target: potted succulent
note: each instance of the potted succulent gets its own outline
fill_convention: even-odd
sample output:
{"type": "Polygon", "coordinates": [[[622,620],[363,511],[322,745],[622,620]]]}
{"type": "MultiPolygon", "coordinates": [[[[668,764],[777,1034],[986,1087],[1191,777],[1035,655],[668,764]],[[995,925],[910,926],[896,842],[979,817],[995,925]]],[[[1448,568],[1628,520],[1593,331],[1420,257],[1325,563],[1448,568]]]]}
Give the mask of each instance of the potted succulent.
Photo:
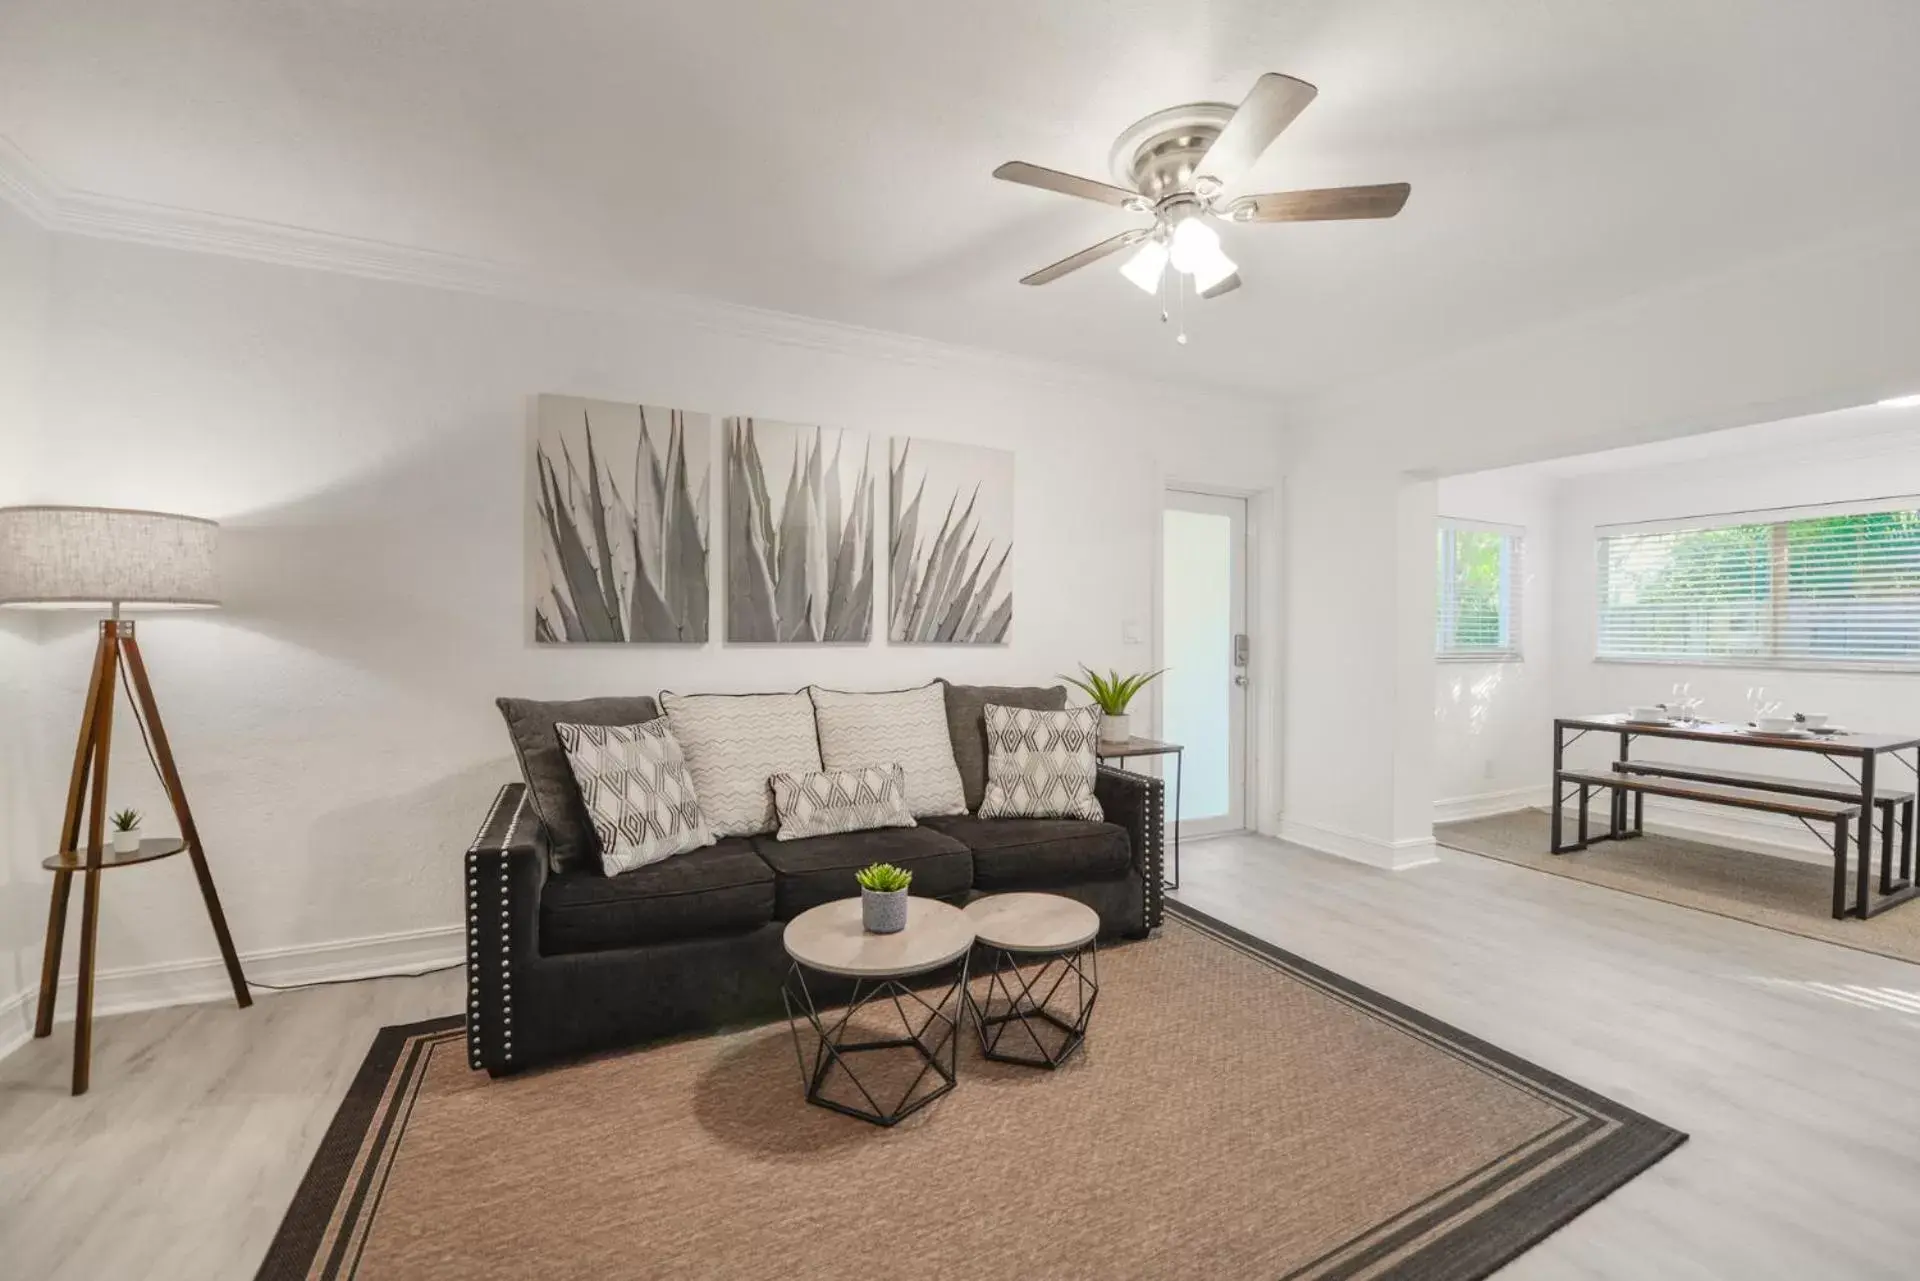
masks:
{"type": "Polygon", "coordinates": [[[863,927],[868,933],[885,934],[900,932],[907,925],[908,891],[912,878],[911,872],[890,864],[874,863],[856,873],[856,880],[861,889],[863,927]]]}
{"type": "Polygon", "coordinates": [[[140,826],[142,815],[134,809],[126,808],[111,814],[112,846],[114,853],[127,854],[138,852],[142,838],[140,826]]]}
{"type": "Polygon", "coordinates": [[[1059,678],[1067,681],[1089,695],[1102,712],[1099,736],[1101,742],[1110,744],[1123,742],[1131,736],[1130,718],[1127,711],[1131,699],[1150,682],[1167,669],[1122,676],[1114,669],[1104,676],[1083,664],[1081,668],[1084,678],[1063,675],[1059,678]]]}

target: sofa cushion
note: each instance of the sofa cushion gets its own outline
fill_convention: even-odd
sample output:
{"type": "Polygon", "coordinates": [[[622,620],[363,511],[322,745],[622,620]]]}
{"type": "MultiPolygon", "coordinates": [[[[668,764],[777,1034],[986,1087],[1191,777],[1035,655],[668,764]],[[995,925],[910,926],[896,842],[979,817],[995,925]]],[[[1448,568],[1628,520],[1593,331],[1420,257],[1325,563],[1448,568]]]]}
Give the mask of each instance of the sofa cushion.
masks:
{"type": "Polygon", "coordinates": [[[624,948],[670,940],[748,930],[771,920],[774,906],[774,875],[745,839],[735,838],[610,877],[582,870],[549,877],[540,896],[540,952],[550,955],[624,948]]]}
{"type": "Polygon", "coordinates": [[[911,894],[929,897],[947,897],[965,894],[973,883],[972,859],[966,845],[925,825],[836,834],[782,842],[771,836],[753,837],[754,849],[776,873],[775,916],[785,921],[812,907],[859,893],[854,873],[874,862],[892,863],[913,873],[911,894]]]}
{"type": "Polygon", "coordinates": [[[778,824],[769,778],[777,773],[804,774],[822,769],[811,701],[805,693],[746,695],[679,695],[664,691],[659,697],[675,736],[685,753],[702,812],[716,837],[772,832],[778,824]]]}
{"type": "Polygon", "coordinates": [[[899,765],[905,773],[908,804],[914,817],[965,812],[967,804],[946,720],[943,687],[937,682],[920,688],[878,693],[850,693],[810,686],[824,770],[838,771],[899,765]]]}
{"type": "Polygon", "coordinates": [[[1067,706],[1066,686],[1042,687],[1010,687],[958,685],[942,681],[947,723],[954,755],[961,777],[966,810],[978,811],[984,796],[987,772],[987,742],[983,708],[988,704],[1038,710],[1059,710],[1067,706]]]}
{"type": "Polygon", "coordinates": [[[653,720],[660,714],[653,697],[622,696],[572,700],[496,699],[496,705],[504,716],[527,786],[527,797],[547,834],[551,870],[557,873],[575,869],[599,871],[599,843],[556,729],[558,722],[605,726],[633,726],[653,720]]]}
{"type": "Polygon", "coordinates": [[[949,835],[969,847],[973,854],[975,888],[982,890],[1002,890],[1110,879],[1124,875],[1133,863],[1127,830],[1111,823],[1071,819],[984,818],[957,816],[928,819],[925,825],[949,835]]]}
{"type": "Polygon", "coordinates": [[[703,819],[683,755],[664,717],[649,722],[633,726],[594,726],[560,722],[556,727],[597,838],[602,871],[610,876],[716,843],[703,819]]]}

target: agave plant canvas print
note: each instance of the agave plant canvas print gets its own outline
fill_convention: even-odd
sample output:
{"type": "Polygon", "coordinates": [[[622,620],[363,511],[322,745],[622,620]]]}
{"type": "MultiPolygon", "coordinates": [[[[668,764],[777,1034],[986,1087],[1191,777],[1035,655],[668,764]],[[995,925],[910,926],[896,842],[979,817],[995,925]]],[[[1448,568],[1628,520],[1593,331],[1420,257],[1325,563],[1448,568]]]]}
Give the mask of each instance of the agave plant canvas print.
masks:
{"type": "Polygon", "coordinates": [[[539,396],[535,407],[529,569],[533,635],[541,643],[619,642],[700,644],[709,638],[710,478],[714,423],[708,415],[683,410],[558,396],[539,396]]]}
{"type": "Polygon", "coordinates": [[[1012,578],[1014,455],[1004,451],[919,438],[894,437],[890,446],[890,640],[902,643],[1001,644],[1008,641],[1013,609],[1012,578]]]}
{"type": "Polygon", "coordinates": [[[874,508],[869,439],[866,433],[745,418],[726,419],[727,589],[727,640],[734,642],[865,642],[872,636],[874,508]]]}

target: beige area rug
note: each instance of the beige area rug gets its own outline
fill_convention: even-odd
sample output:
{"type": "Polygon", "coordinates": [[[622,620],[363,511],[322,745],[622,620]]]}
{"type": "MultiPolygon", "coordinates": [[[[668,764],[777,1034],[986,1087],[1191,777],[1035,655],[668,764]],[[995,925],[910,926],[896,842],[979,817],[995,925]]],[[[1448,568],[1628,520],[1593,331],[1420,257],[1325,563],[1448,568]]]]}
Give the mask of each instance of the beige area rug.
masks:
{"type": "Polygon", "coordinates": [[[1435,826],[1435,839],[1443,846],[1626,892],[1899,959],[1920,963],[1920,904],[1894,908],[1872,918],[1836,920],[1830,916],[1832,867],[1754,852],[1651,834],[1633,840],[1597,842],[1584,851],[1556,856],[1549,853],[1549,815],[1543,810],[1530,810],[1435,826]]]}
{"type": "Polygon", "coordinates": [[[1483,1277],[1666,1154],[1686,1136],[1177,904],[1160,936],[1100,955],[1101,992],[1084,1050],[1056,1073],[988,1062],[963,1049],[958,1088],[890,1130],[808,1106],[786,1024],[656,1045],[496,1081],[466,1068],[458,1019],[383,1030],[322,1145],[259,1275],[264,1278],[730,1278],[1096,1278],[1483,1277]]]}

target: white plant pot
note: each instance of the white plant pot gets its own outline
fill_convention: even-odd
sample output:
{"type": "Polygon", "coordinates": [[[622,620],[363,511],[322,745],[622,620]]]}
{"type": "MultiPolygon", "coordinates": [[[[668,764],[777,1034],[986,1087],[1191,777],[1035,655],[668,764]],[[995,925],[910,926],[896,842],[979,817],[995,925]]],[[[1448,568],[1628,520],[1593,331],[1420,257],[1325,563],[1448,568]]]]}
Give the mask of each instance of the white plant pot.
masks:
{"type": "Polygon", "coordinates": [[[142,838],[142,833],[138,828],[127,831],[115,830],[112,834],[112,848],[115,853],[122,854],[134,853],[139,850],[142,838]]]}
{"type": "Polygon", "coordinates": [[[1130,715],[1123,713],[1117,715],[1103,714],[1099,734],[1099,738],[1102,743],[1113,744],[1121,743],[1131,738],[1130,715]]]}

